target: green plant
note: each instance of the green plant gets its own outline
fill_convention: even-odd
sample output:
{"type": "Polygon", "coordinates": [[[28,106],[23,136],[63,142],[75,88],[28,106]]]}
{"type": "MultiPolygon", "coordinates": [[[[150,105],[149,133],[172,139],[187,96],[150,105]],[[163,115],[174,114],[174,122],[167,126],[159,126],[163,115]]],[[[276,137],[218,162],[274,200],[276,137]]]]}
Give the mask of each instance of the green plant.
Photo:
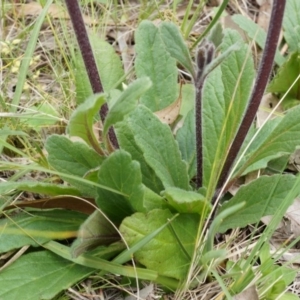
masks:
{"type": "MultiPolygon", "coordinates": [[[[214,249],[214,238],[216,233],[258,222],[263,216],[276,214],[278,220],[299,193],[299,178],[285,174],[266,174],[241,187],[234,196],[225,195],[231,185],[239,178],[255,170],[264,170],[272,160],[293,152],[300,143],[300,138],[294,133],[300,130],[298,106],[289,111],[285,116],[268,121],[260,130],[254,127],[253,122],[273,65],[285,2],[274,0],[272,17],[260,69],[256,76],[250,50],[236,31],[228,30],[220,33],[220,27],[215,26],[207,37],[201,41],[196,51],[196,66],[178,29],[173,23],[163,22],[157,27],[148,21],[142,21],[135,33],[136,52],[135,69],[137,80],[127,83],[119,58],[107,43],[91,38],[94,49],[99,45],[107,49],[106,54],[94,57],[77,2],[66,0],[83,58],[74,55],[74,65],[86,67],[76,79],[76,88],[83,101],[71,115],[67,129],[68,136],[52,135],[46,140],[47,162],[43,167],[36,164],[24,167],[8,162],[3,168],[32,169],[60,176],[69,186],[48,182],[9,181],[0,184],[1,193],[9,193],[13,189],[30,191],[50,196],[46,199],[14,205],[27,209],[15,216],[7,213],[13,206],[6,206],[3,214],[7,217],[0,220],[1,236],[0,253],[31,245],[31,250],[0,273],[0,280],[4,283],[0,290],[0,299],[13,299],[22,293],[24,299],[49,299],[65,288],[96,271],[102,276],[109,272],[135,278],[154,281],[173,291],[195,286],[200,281],[207,277],[219,278],[216,268],[226,257],[226,249],[214,249]],[[191,74],[193,84],[178,85],[177,62],[191,74]],[[180,114],[184,123],[175,134],[170,126],[161,121],[169,123],[180,114]],[[93,133],[93,123],[100,118],[103,124],[100,139],[93,133]],[[21,287],[14,277],[24,275],[20,272],[26,272],[26,281],[21,287]],[[74,239],[71,246],[66,246],[65,239],[74,239]],[[50,280],[54,284],[40,291],[50,280]],[[122,80],[129,86],[121,90],[122,80]],[[39,275],[38,268],[43,269],[43,276],[39,275]],[[179,112],[180,101],[184,104],[179,112]],[[254,78],[256,83],[251,93],[254,78]],[[221,201],[222,207],[216,206],[221,201]]],[[[254,250],[248,258],[243,260],[248,277],[243,284],[236,283],[226,287],[229,297],[242,291],[253,278],[255,273],[253,266],[257,254],[254,250]]],[[[272,265],[263,275],[287,271],[273,266],[273,260],[265,257],[261,259],[272,265]]],[[[236,278],[228,262],[228,275],[234,283],[236,278]]],[[[283,283],[282,293],[291,280],[292,276],[283,283]]],[[[272,290],[265,299],[273,299],[276,293],[272,290]]],[[[256,247],[263,247],[265,240],[261,239],[256,247]]],[[[2,139],[2,145],[14,149],[2,139]]],[[[242,270],[239,264],[234,270],[242,270]]]]}

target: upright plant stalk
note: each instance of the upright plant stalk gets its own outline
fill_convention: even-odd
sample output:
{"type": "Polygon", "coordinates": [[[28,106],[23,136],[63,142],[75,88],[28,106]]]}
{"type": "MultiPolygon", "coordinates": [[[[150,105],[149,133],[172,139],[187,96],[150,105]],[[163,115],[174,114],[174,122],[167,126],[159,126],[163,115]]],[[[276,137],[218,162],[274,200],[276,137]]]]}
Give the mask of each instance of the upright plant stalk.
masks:
{"type": "Polygon", "coordinates": [[[255,117],[268,82],[273,65],[282,23],[283,19],[284,11],[286,0],[274,0],[266,42],[255,83],[250,99],[248,107],[238,131],[232,144],[220,176],[217,186],[217,191],[223,186],[228,176],[234,162],[244,141],[246,136],[255,117]]]}
{"type": "Polygon", "coordinates": [[[195,102],[195,123],[196,145],[196,156],[197,166],[196,187],[199,188],[202,186],[203,180],[203,149],[202,138],[203,140],[202,131],[202,92],[204,81],[205,80],[202,80],[197,83],[196,89],[195,102]]]}
{"type": "MultiPolygon", "coordinates": [[[[78,0],[65,0],[66,4],[71,20],[77,40],[83,59],[92,89],[94,93],[100,93],[104,92],[100,77],[95,60],[92,49],[85,26],[78,0]]],[[[113,128],[110,128],[109,133],[109,138],[112,143],[114,147],[119,148],[117,139],[113,128]]],[[[105,119],[108,112],[108,107],[106,103],[100,108],[100,117],[103,123],[105,119]]]]}
{"type": "Polygon", "coordinates": [[[210,64],[213,59],[215,51],[215,47],[214,44],[206,39],[204,39],[199,46],[196,55],[196,63],[197,67],[196,71],[195,86],[196,91],[195,96],[195,119],[196,147],[196,151],[197,155],[196,159],[197,163],[197,169],[196,184],[197,188],[202,187],[203,177],[203,148],[202,125],[202,93],[204,82],[208,74],[205,71],[206,67],[210,64]]]}

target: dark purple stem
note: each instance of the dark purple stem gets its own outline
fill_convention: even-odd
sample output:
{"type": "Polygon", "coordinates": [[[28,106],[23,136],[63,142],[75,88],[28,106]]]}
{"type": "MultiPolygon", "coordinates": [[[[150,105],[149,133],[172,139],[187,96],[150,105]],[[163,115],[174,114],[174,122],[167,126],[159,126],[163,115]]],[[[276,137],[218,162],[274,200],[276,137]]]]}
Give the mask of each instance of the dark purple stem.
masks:
{"type": "Polygon", "coordinates": [[[194,81],[196,91],[195,100],[195,123],[196,145],[196,156],[197,166],[196,187],[199,188],[203,185],[203,146],[202,123],[202,93],[204,82],[207,76],[205,73],[206,67],[210,64],[213,59],[215,51],[215,46],[211,41],[204,39],[199,46],[196,55],[196,77],[194,81]]]}
{"type": "MultiPolygon", "coordinates": [[[[100,77],[95,60],[84,22],[78,1],[79,0],[65,0],[66,4],[71,20],[75,33],[79,46],[87,72],[92,89],[94,93],[102,93],[104,92],[100,77]]],[[[109,137],[114,147],[119,148],[117,139],[113,130],[112,127],[109,131],[109,137]]],[[[100,117],[103,123],[105,119],[108,112],[108,107],[106,103],[100,108],[100,117]]]]}
{"type": "Polygon", "coordinates": [[[282,23],[286,1],[287,0],[274,0],[272,10],[268,32],[265,46],[260,64],[258,73],[252,93],[250,99],[248,107],[242,122],[230,149],[217,185],[217,190],[219,190],[224,184],[229,174],[229,172],[236,158],[248,132],[251,125],[254,120],[270,76],[272,69],[282,23]]]}
{"type": "Polygon", "coordinates": [[[197,158],[196,156],[197,166],[196,188],[200,188],[202,186],[203,180],[203,159],[202,130],[202,93],[204,81],[204,78],[199,84],[196,88],[195,103],[195,125],[196,127],[195,131],[196,137],[196,150],[197,158]]]}

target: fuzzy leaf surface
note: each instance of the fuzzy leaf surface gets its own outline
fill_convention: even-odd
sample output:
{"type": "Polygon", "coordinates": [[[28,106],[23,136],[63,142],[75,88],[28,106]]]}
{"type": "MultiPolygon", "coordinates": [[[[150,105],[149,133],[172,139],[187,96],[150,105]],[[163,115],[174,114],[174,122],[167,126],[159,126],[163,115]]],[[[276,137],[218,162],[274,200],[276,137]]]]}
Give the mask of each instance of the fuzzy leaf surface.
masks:
{"type": "Polygon", "coordinates": [[[137,55],[135,62],[135,68],[138,79],[145,76],[149,77],[153,85],[141,98],[141,103],[148,107],[152,111],[158,111],[166,107],[175,101],[177,97],[177,79],[178,73],[175,59],[171,57],[169,53],[166,49],[159,30],[151,21],[142,21],[135,33],[135,47],[137,55]]]}
{"type": "Polygon", "coordinates": [[[0,253],[6,252],[15,249],[20,248],[26,245],[38,246],[43,243],[55,239],[63,239],[72,238],[76,236],[79,227],[87,217],[86,215],[78,212],[56,209],[52,210],[46,211],[30,211],[26,213],[21,213],[9,218],[1,219],[0,222],[0,253]]]}
{"type": "Polygon", "coordinates": [[[144,156],[143,151],[139,147],[135,141],[133,132],[129,126],[125,121],[116,125],[115,129],[120,147],[122,149],[126,151],[131,154],[133,160],[139,161],[142,174],[142,181],[147,187],[151,189],[155,192],[159,193],[163,190],[163,186],[161,181],[156,175],[154,171],[147,163],[144,156]]]}
{"type": "MultiPolygon", "coordinates": [[[[52,135],[47,139],[45,147],[48,152],[48,161],[50,165],[58,171],[64,173],[77,176],[82,178],[92,169],[99,167],[105,158],[101,156],[91,148],[84,143],[80,142],[74,142],[68,139],[67,137],[59,135],[52,135]]],[[[62,176],[63,179],[71,184],[77,188],[81,191],[83,195],[94,196],[96,190],[92,185],[88,185],[78,180],[65,177],[62,176]]]]}
{"type": "Polygon", "coordinates": [[[74,142],[64,136],[60,135],[52,135],[47,139],[45,147],[48,153],[48,161],[57,171],[66,173],[74,175],[83,176],[89,171],[94,168],[98,167],[103,162],[104,158],[84,143],[80,142],[74,142]]]}
{"type": "Polygon", "coordinates": [[[204,84],[203,95],[203,138],[204,142],[203,149],[203,182],[205,187],[207,187],[207,198],[211,198],[214,192],[216,183],[219,176],[226,157],[225,153],[227,153],[240,123],[247,105],[253,82],[254,74],[254,68],[251,54],[247,45],[243,43],[241,37],[237,32],[230,30],[226,30],[221,48],[225,51],[233,45],[237,43],[241,46],[239,51],[234,51],[224,60],[222,64],[218,67],[209,75],[204,84]]]}
{"type": "Polygon", "coordinates": [[[107,115],[104,125],[103,131],[103,135],[106,135],[109,127],[123,120],[125,116],[129,114],[130,112],[134,110],[137,105],[137,100],[150,88],[152,84],[149,78],[139,78],[128,86],[123,92],[110,109],[107,115]]]}
{"type": "Polygon", "coordinates": [[[285,197],[290,192],[296,181],[296,177],[292,175],[274,175],[272,176],[263,176],[240,188],[234,197],[229,201],[222,205],[221,212],[239,203],[246,201],[245,206],[236,214],[224,219],[220,226],[219,231],[224,233],[227,229],[232,228],[243,227],[247,225],[259,222],[263,216],[275,214],[285,197]]]}
{"type": "Polygon", "coordinates": [[[194,109],[195,105],[195,88],[193,84],[184,84],[182,87],[182,101],[181,105],[180,114],[182,117],[182,119],[185,119],[190,111],[194,109]]]}
{"type": "Polygon", "coordinates": [[[52,299],[61,291],[68,288],[94,271],[94,269],[81,266],[66,260],[48,251],[40,251],[23,255],[9,267],[0,272],[0,278],[1,283],[0,288],[0,300],[16,300],[22,298],[22,300],[29,300],[52,299]]]}
{"type": "Polygon", "coordinates": [[[288,0],[286,4],[284,18],[283,20],[284,36],[289,46],[289,50],[292,51],[299,51],[300,49],[300,2],[297,0],[288,0]]]}
{"type": "Polygon", "coordinates": [[[157,176],[162,182],[165,188],[170,186],[177,187],[188,190],[189,186],[189,181],[186,164],[182,160],[180,152],[177,144],[170,129],[166,124],[162,124],[159,120],[150,110],[143,106],[139,106],[128,119],[129,125],[133,133],[136,143],[143,152],[145,159],[149,166],[153,169],[157,176]]]}
{"type": "Polygon", "coordinates": [[[168,206],[165,200],[161,196],[154,192],[150,189],[146,187],[144,187],[144,199],[143,204],[147,212],[148,212],[154,209],[167,209],[168,207],[168,206]]]}
{"type": "Polygon", "coordinates": [[[240,44],[240,51],[233,51],[229,57],[221,64],[222,78],[224,89],[224,94],[226,117],[226,123],[225,130],[226,140],[232,140],[242,119],[243,115],[248,103],[249,98],[252,88],[255,74],[255,70],[251,52],[249,45],[245,44],[240,36],[236,31],[230,30],[225,31],[223,42],[221,46],[223,53],[234,44],[240,44]]]}
{"type": "Polygon", "coordinates": [[[211,209],[211,206],[209,202],[207,202],[204,196],[198,193],[191,191],[187,191],[174,187],[170,187],[162,192],[162,196],[167,200],[168,204],[178,212],[181,213],[196,213],[204,217],[208,214],[211,209]]]}
{"type": "Polygon", "coordinates": [[[98,211],[94,211],[85,221],[80,227],[77,238],[73,243],[71,249],[73,257],[77,257],[81,254],[86,251],[94,248],[100,245],[108,245],[120,239],[120,238],[117,232],[110,222],[98,211]]]}
{"type": "Polygon", "coordinates": [[[104,94],[94,94],[88,98],[81,104],[77,108],[71,115],[68,127],[68,131],[71,136],[76,136],[81,138],[97,152],[102,153],[98,142],[93,132],[92,128],[95,116],[98,112],[101,107],[106,101],[104,94]]]}
{"type": "Polygon", "coordinates": [[[114,189],[123,193],[124,195],[117,194],[100,188],[97,189],[98,195],[96,202],[100,208],[115,224],[119,224],[126,216],[130,215],[136,211],[144,211],[143,202],[143,196],[144,194],[142,182],[142,176],[139,163],[137,161],[133,161],[129,153],[123,150],[117,150],[110,155],[103,163],[100,168],[98,174],[98,182],[101,184],[114,189]]]}
{"type": "Polygon", "coordinates": [[[241,165],[244,174],[254,170],[265,168],[270,160],[293,152],[297,146],[300,146],[300,138],[299,134],[300,128],[299,118],[300,110],[300,106],[297,106],[289,111],[282,119],[276,119],[268,122],[257,137],[243,158],[241,165]]]}
{"type": "Polygon", "coordinates": [[[183,159],[187,164],[188,168],[189,179],[193,178],[196,174],[196,150],[195,127],[195,111],[191,110],[186,117],[183,125],[178,131],[176,135],[176,139],[183,159]]]}
{"type": "Polygon", "coordinates": [[[195,74],[194,68],[188,48],[179,30],[179,29],[174,23],[170,22],[162,22],[159,27],[160,33],[161,31],[161,36],[167,50],[173,58],[174,58],[188,70],[193,77],[195,74]]]}
{"type": "MultiPolygon", "coordinates": [[[[114,88],[121,88],[120,84],[120,80],[125,77],[123,68],[122,63],[119,56],[116,52],[112,45],[105,41],[100,38],[95,34],[90,34],[89,37],[94,55],[96,63],[103,87],[104,91],[107,92],[114,88]],[[119,86],[115,85],[119,82],[119,86]]],[[[93,93],[86,70],[84,64],[83,60],[80,54],[75,56],[74,62],[76,70],[75,75],[76,97],[77,103],[81,103],[85,101],[93,93]]]]}
{"type": "MultiPolygon", "coordinates": [[[[135,258],[149,269],[156,270],[161,275],[172,277],[178,279],[184,279],[189,268],[190,259],[187,255],[191,256],[194,249],[195,240],[199,219],[199,215],[195,214],[180,214],[171,224],[173,229],[185,250],[185,251],[181,248],[174,234],[170,229],[170,225],[149,242],[149,243],[135,253],[135,258]]],[[[157,209],[152,211],[147,214],[137,213],[125,219],[121,224],[120,231],[130,246],[132,245],[159,228],[164,225],[167,221],[173,217],[172,213],[168,210],[161,210],[157,209]]]]}

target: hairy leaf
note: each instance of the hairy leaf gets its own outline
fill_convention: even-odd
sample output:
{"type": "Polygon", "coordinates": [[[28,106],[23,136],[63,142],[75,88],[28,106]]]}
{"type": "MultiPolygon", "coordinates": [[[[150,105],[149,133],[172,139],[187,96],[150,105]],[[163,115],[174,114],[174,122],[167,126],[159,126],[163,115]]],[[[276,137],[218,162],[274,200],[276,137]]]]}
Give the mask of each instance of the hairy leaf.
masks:
{"type": "Polygon", "coordinates": [[[112,106],[109,111],[106,118],[104,125],[103,131],[103,135],[106,135],[109,127],[123,120],[125,116],[129,114],[130,112],[134,110],[137,105],[137,100],[152,86],[151,81],[147,78],[140,78],[135,81],[129,85],[112,106]]]}
{"type": "MultiPolygon", "coordinates": [[[[73,142],[64,136],[58,135],[52,135],[47,139],[45,147],[48,152],[48,161],[53,168],[60,172],[77,176],[83,178],[90,170],[100,166],[104,159],[104,158],[84,143],[80,142],[73,142]]],[[[80,190],[83,195],[94,196],[95,194],[95,189],[93,186],[82,183],[79,178],[78,180],[65,177],[62,176],[63,179],[73,185],[80,190]]]]}
{"type": "MultiPolygon", "coordinates": [[[[171,224],[140,250],[135,253],[136,259],[148,268],[155,270],[161,275],[167,276],[179,279],[184,279],[189,268],[190,258],[193,252],[199,219],[199,215],[195,214],[181,214],[171,224]],[[178,239],[182,245],[179,245],[178,239]],[[170,228],[172,225],[172,231],[170,228]]],[[[130,246],[136,243],[143,238],[162,226],[173,217],[172,213],[168,210],[157,210],[152,211],[147,214],[137,213],[125,219],[121,224],[120,231],[130,246]]]]}
{"type": "Polygon", "coordinates": [[[60,292],[86,277],[94,271],[94,269],[78,265],[72,262],[66,260],[48,251],[40,251],[26,254],[21,257],[10,266],[0,272],[0,279],[1,283],[0,288],[0,300],[9,300],[16,299],[29,300],[52,299],[60,292]]]}
{"type": "Polygon", "coordinates": [[[150,189],[146,187],[144,189],[144,199],[143,204],[147,212],[148,212],[154,209],[164,209],[168,208],[168,206],[165,200],[159,195],[154,192],[150,189]]]}
{"type": "Polygon", "coordinates": [[[203,182],[205,187],[207,187],[207,195],[208,199],[212,198],[216,184],[226,158],[226,154],[232,142],[247,106],[248,101],[253,82],[254,74],[254,68],[251,53],[247,45],[243,44],[242,40],[238,33],[231,30],[226,30],[221,48],[224,52],[234,44],[238,43],[241,50],[232,52],[230,56],[208,76],[203,89],[203,139],[205,142],[203,146],[203,182]]]}
{"type": "Polygon", "coordinates": [[[187,191],[174,187],[170,187],[162,192],[162,196],[166,199],[168,204],[179,213],[197,213],[202,216],[206,217],[210,210],[211,206],[209,202],[207,202],[204,196],[198,193],[191,191],[187,191]]]}
{"type": "Polygon", "coordinates": [[[195,111],[191,110],[186,117],[183,125],[178,131],[176,135],[176,139],[178,143],[179,147],[183,160],[187,163],[188,167],[188,171],[189,177],[191,180],[196,174],[196,150],[195,127],[195,111]]]}
{"type": "Polygon", "coordinates": [[[47,139],[45,147],[48,152],[48,162],[58,171],[73,175],[84,176],[91,169],[98,167],[103,162],[104,158],[84,143],[80,142],[74,142],[64,136],[60,135],[52,135],[47,139]]]}
{"type": "Polygon", "coordinates": [[[184,84],[182,87],[182,101],[181,105],[180,114],[184,120],[189,112],[195,108],[195,88],[193,84],[184,84]]]}
{"type": "Polygon", "coordinates": [[[144,193],[142,183],[142,177],[139,163],[137,161],[133,161],[129,153],[123,150],[119,150],[112,153],[104,162],[101,166],[98,175],[98,182],[101,184],[114,189],[123,193],[124,195],[117,194],[100,188],[97,189],[98,195],[96,202],[100,208],[115,224],[119,224],[127,216],[136,211],[144,211],[143,202],[143,195],[144,193]]]}
{"type": "Polygon", "coordinates": [[[174,58],[188,70],[193,77],[195,77],[195,73],[193,65],[188,48],[178,28],[174,23],[170,22],[162,22],[159,27],[160,33],[161,31],[161,36],[167,50],[173,58],[174,58]]]}
{"type": "Polygon", "coordinates": [[[155,192],[159,193],[163,190],[163,186],[160,179],[156,175],[153,169],[148,165],[146,161],[142,150],[140,149],[135,141],[133,132],[129,126],[126,122],[123,122],[118,124],[115,128],[120,147],[126,151],[131,154],[133,160],[137,160],[140,164],[142,175],[142,181],[147,187],[151,189],[155,192]]]}
{"type": "Polygon", "coordinates": [[[275,214],[285,197],[290,192],[296,181],[296,177],[291,175],[275,175],[271,176],[263,176],[240,188],[234,197],[229,201],[222,205],[221,212],[241,202],[246,202],[246,204],[240,209],[238,213],[227,218],[225,218],[219,228],[220,232],[224,232],[230,228],[244,227],[246,225],[259,222],[263,216],[275,214]]]}
{"type": "Polygon", "coordinates": [[[174,102],[177,97],[177,79],[178,73],[175,59],[171,57],[169,53],[166,49],[161,37],[159,29],[150,21],[143,21],[139,26],[135,33],[135,40],[136,44],[135,47],[137,56],[135,62],[135,69],[138,78],[147,76],[149,77],[153,85],[141,98],[141,103],[143,104],[153,111],[158,111],[174,102]]]}
{"type": "Polygon", "coordinates": [[[244,156],[239,168],[242,168],[244,174],[257,169],[265,168],[270,160],[293,152],[297,146],[300,146],[300,139],[299,135],[300,127],[299,119],[300,109],[300,105],[291,110],[281,119],[278,118],[268,122],[259,134],[244,156]]]}
{"type": "Polygon", "coordinates": [[[95,94],[86,99],[86,101],[78,106],[71,116],[68,127],[68,131],[71,136],[76,136],[81,138],[97,152],[102,155],[102,151],[96,138],[93,132],[92,125],[93,127],[94,118],[96,114],[105,102],[105,98],[104,94],[95,94]]]}
{"type": "Polygon", "coordinates": [[[289,0],[286,4],[284,18],[283,20],[284,36],[289,46],[289,50],[292,51],[299,51],[300,49],[300,2],[297,0],[289,0]]]}
{"type": "Polygon", "coordinates": [[[5,252],[22,247],[26,245],[38,246],[43,243],[55,239],[63,239],[72,238],[77,235],[77,231],[81,223],[85,220],[87,216],[79,212],[56,209],[55,210],[43,211],[29,211],[25,213],[21,213],[14,216],[10,216],[4,219],[0,219],[0,253],[5,252]]]}
{"type": "Polygon", "coordinates": [[[247,44],[243,44],[241,37],[236,31],[228,30],[225,33],[222,45],[221,44],[222,51],[225,51],[233,45],[237,43],[241,46],[239,51],[235,51],[221,64],[222,78],[224,89],[224,96],[226,115],[225,131],[226,139],[231,142],[232,138],[233,138],[242,119],[244,111],[247,107],[249,97],[252,89],[255,73],[254,65],[252,57],[251,50],[247,44]]]}
{"type": "Polygon", "coordinates": [[[159,120],[150,110],[143,106],[139,106],[132,114],[128,121],[136,142],[139,147],[143,152],[145,159],[149,166],[153,169],[157,176],[162,182],[165,188],[170,186],[177,187],[188,190],[189,186],[189,182],[186,164],[182,161],[179,149],[177,144],[170,129],[166,124],[162,124],[159,120]]]}

